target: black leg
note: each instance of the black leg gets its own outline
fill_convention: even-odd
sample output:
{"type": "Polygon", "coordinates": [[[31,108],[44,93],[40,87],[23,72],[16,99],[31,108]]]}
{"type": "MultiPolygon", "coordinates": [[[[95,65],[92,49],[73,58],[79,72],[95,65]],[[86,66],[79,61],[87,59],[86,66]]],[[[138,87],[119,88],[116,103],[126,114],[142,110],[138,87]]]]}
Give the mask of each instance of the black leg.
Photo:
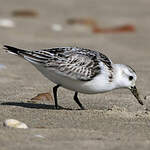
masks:
{"type": "Polygon", "coordinates": [[[78,92],[75,92],[74,98],[75,102],[79,105],[80,108],[84,110],[84,108],[80,102],[78,98],[78,92]]]}
{"type": "Polygon", "coordinates": [[[57,96],[57,90],[60,85],[56,85],[53,89],[53,92],[55,104],[55,108],[58,109],[57,96]]]}

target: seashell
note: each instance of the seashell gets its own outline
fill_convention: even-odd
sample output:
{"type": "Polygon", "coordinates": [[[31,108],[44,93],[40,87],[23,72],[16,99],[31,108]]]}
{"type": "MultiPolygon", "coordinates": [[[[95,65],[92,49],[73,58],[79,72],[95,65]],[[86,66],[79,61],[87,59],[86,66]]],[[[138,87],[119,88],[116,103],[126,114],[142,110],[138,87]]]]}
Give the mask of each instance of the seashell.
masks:
{"type": "Polygon", "coordinates": [[[49,101],[52,101],[53,99],[50,93],[41,93],[31,99],[31,101],[35,101],[33,102],[43,100],[49,101]]]}
{"type": "Polygon", "coordinates": [[[5,119],[4,126],[8,127],[17,128],[27,129],[29,127],[24,123],[14,119],[7,119],[6,121],[5,119]]]}
{"type": "Polygon", "coordinates": [[[40,138],[45,138],[45,137],[39,134],[37,134],[33,136],[40,138]]]}
{"type": "Polygon", "coordinates": [[[51,27],[53,31],[62,31],[63,27],[59,24],[53,24],[51,27]]]}
{"type": "Polygon", "coordinates": [[[14,21],[10,20],[11,19],[7,19],[3,18],[5,19],[0,19],[0,27],[8,28],[12,28],[16,26],[15,25],[14,21]]]}

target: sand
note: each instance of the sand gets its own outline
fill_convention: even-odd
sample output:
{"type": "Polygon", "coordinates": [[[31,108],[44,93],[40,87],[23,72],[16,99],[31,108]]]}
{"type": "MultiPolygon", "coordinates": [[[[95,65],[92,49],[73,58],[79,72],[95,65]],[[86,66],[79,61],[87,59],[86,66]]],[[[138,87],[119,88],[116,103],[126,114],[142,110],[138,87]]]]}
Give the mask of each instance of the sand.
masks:
{"type": "Polygon", "coordinates": [[[142,98],[146,95],[150,95],[150,86],[149,82],[150,74],[150,56],[149,45],[150,33],[149,8],[150,2],[146,0],[139,1],[135,0],[128,0],[124,1],[116,0],[107,1],[103,0],[81,0],[50,0],[32,0],[28,1],[12,0],[0,0],[0,19],[10,19],[15,22],[15,27],[0,27],[0,94],[0,149],[5,150],[23,150],[38,149],[36,150],[47,149],[82,150],[86,149],[117,150],[139,149],[150,150],[150,97],[143,99],[145,106],[139,105],[133,95],[126,89],[116,90],[105,94],[89,95],[80,94],[79,98],[87,110],[79,110],[79,108],[72,98],[74,93],[62,88],[59,89],[58,94],[59,105],[65,109],[55,110],[53,101],[40,101],[35,104],[28,101],[39,93],[52,91],[54,84],[41,75],[32,65],[18,57],[5,53],[1,46],[5,44],[11,45],[22,48],[31,49],[37,49],[62,46],[75,46],[96,49],[102,52],[111,58],[114,63],[121,63],[130,65],[136,70],[138,78],[136,83],[142,98]],[[81,25],[68,25],[66,20],[72,18],[89,18],[93,19],[98,23],[100,27],[114,27],[127,24],[133,25],[137,29],[133,32],[111,33],[94,34],[89,26],[81,25]],[[28,125],[30,129],[17,129],[7,128],[3,126],[3,122],[10,118],[20,120],[28,125]],[[27,10],[34,10],[35,15],[19,17],[12,14],[13,10],[27,10]]]}

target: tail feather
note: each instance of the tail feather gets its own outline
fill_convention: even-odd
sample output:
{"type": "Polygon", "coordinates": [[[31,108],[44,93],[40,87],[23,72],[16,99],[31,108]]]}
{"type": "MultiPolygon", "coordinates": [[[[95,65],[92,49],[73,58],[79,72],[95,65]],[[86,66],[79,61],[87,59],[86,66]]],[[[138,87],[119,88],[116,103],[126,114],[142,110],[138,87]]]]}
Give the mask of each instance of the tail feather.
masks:
{"type": "Polygon", "coordinates": [[[39,63],[37,64],[41,63],[41,64],[45,63],[46,60],[47,62],[48,58],[43,56],[40,52],[36,51],[30,51],[16,48],[11,46],[6,45],[5,44],[3,48],[9,52],[10,53],[18,55],[30,62],[33,63],[39,63]]]}
{"type": "Polygon", "coordinates": [[[11,46],[5,45],[2,47],[9,52],[15,54],[20,55],[20,54],[25,52],[25,50],[19,49],[11,46]]]}

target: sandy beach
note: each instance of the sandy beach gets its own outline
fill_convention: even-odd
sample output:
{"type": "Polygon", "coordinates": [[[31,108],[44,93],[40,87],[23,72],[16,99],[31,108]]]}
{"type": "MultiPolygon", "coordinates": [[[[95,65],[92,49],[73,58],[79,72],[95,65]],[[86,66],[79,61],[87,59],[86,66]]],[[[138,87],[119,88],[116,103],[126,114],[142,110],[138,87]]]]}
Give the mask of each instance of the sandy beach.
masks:
{"type": "Polygon", "coordinates": [[[150,10],[150,1],[146,0],[139,1],[135,0],[125,0],[127,1],[113,0],[109,1],[103,0],[81,0],[43,0],[30,0],[25,1],[21,0],[0,0],[0,149],[3,150],[42,150],[47,150],[51,149],[60,150],[77,150],[100,150],[126,150],[130,149],[135,150],[150,150],[150,82],[149,83],[150,75],[150,22],[149,18],[150,10]],[[29,63],[18,57],[7,53],[2,48],[3,44],[7,44],[25,49],[31,49],[35,50],[45,48],[68,46],[76,46],[98,50],[108,56],[115,63],[128,64],[134,68],[138,77],[137,82],[137,86],[144,103],[144,107],[139,104],[129,90],[125,89],[115,90],[107,93],[92,95],[79,94],[80,100],[87,110],[81,110],[73,100],[73,96],[74,92],[61,88],[58,90],[58,103],[64,109],[55,110],[53,101],[39,101],[36,103],[31,102],[30,99],[39,93],[48,92],[52,93],[53,83],[48,80],[29,63]],[[16,119],[23,122],[29,126],[29,129],[22,129],[8,128],[3,125],[4,121],[11,118],[16,119]],[[10,24],[1,24],[1,21],[6,19],[14,23],[10,24]],[[100,29],[106,29],[102,32],[94,28],[96,23],[100,29]],[[72,24],[68,22],[69,19],[74,20],[81,20],[72,24]],[[23,10],[23,13],[17,13],[23,10]]]}

